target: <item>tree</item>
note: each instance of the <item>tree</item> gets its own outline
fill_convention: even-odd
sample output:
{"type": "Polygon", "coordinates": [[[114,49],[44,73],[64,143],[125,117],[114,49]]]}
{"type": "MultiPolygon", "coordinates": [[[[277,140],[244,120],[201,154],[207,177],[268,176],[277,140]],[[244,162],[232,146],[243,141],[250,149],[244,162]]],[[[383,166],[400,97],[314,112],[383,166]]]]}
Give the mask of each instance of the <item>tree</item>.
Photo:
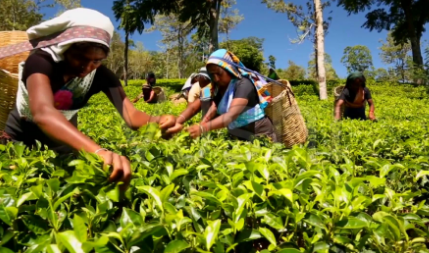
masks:
{"type": "Polygon", "coordinates": [[[24,31],[32,26],[37,24],[41,22],[44,15],[40,13],[40,3],[32,0],[1,0],[0,9],[0,16],[2,20],[0,23],[0,31],[6,31],[19,30],[24,31]]]}
{"type": "Polygon", "coordinates": [[[209,52],[213,52],[219,48],[218,32],[221,7],[222,0],[187,0],[181,2],[182,7],[179,12],[181,22],[190,21],[190,25],[192,29],[197,29],[198,36],[202,38],[205,37],[207,33],[210,34],[210,41],[209,52]]]}
{"type": "Polygon", "coordinates": [[[111,70],[119,77],[122,75],[123,71],[124,59],[124,55],[123,53],[125,48],[125,44],[124,43],[121,39],[120,34],[115,31],[112,38],[110,47],[110,51],[108,56],[104,64],[106,66],[111,70]]]}
{"type": "Polygon", "coordinates": [[[163,37],[164,38],[160,41],[165,44],[170,48],[173,47],[177,47],[177,60],[178,78],[184,78],[184,72],[184,50],[186,40],[191,31],[189,24],[189,22],[181,22],[176,14],[172,13],[166,15],[158,15],[155,20],[154,28],[160,31],[163,37]]]}
{"type": "Polygon", "coordinates": [[[306,3],[307,12],[302,5],[297,5],[291,2],[286,3],[284,0],[262,0],[263,3],[267,4],[268,8],[275,10],[277,12],[287,13],[289,19],[298,30],[298,39],[292,40],[292,43],[301,43],[306,39],[312,40],[315,50],[316,64],[317,75],[319,83],[319,95],[321,100],[324,100],[328,98],[327,94],[326,79],[326,71],[324,67],[324,38],[328,28],[329,24],[326,20],[330,21],[332,17],[328,17],[325,21],[323,17],[323,10],[330,5],[330,0],[323,1],[319,0],[308,0],[306,3]]]}
{"type": "Polygon", "coordinates": [[[120,28],[124,29],[125,33],[125,44],[124,57],[125,61],[124,66],[124,83],[126,87],[127,85],[128,52],[129,48],[129,36],[133,34],[136,30],[141,34],[145,27],[145,23],[149,23],[153,25],[155,16],[158,14],[170,13],[177,10],[179,6],[178,0],[165,0],[161,1],[155,0],[115,0],[112,7],[116,20],[121,20],[120,28]]]}
{"type": "Polygon", "coordinates": [[[306,69],[301,66],[296,65],[293,61],[289,61],[289,65],[288,68],[283,71],[282,70],[281,76],[289,80],[301,80],[305,79],[306,73],[306,69]]]}
{"type": "Polygon", "coordinates": [[[58,13],[57,12],[57,16],[64,12],[64,11],[75,8],[80,7],[81,7],[81,0],[54,0],[54,4],[60,6],[60,9],[58,13]]]}
{"type": "Polygon", "coordinates": [[[268,58],[269,61],[268,64],[274,71],[276,68],[276,58],[272,55],[271,54],[268,58]]]}
{"type": "Polygon", "coordinates": [[[385,42],[381,41],[382,45],[380,48],[381,52],[380,54],[382,61],[386,64],[394,64],[396,69],[400,74],[403,83],[406,79],[407,57],[411,51],[411,45],[408,41],[404,43],[399,44],[395,44],[394,39],[391,32],[389,32],[387,38],[385,42]]]}
{"type": "MultiPolygon", "coordinates": [[[[326,72],[326,79],[327,81],[332,80],[337,80],[338,76],[335,70],[332,65],[332,60],[329,54],[325,53],[324,57],[325,61],[325,64],[324,64],[326,72]]],[[[307,72],[310,79],[318,80],[317,79],[317,73],[316,60],[313,53],[310,57],[310,61],[308,63],[308,70],[307,72]]]]}
{"type": "Polygon", "coordinates": [[[361,45],[357,45],[352,47],[349,46],[344,49],[344,55],[341,60],[341,61],[346,67],[349,73],[351,72],[358,71],[362,72],[364,71],[373,65],[372,60],[372,58],[370,50],[365,46],[361,45]]]}
{"type": "Polygon", "coordinates": [[[237,9],[231,10],[232,6],[236,5],[236,0],[223,0],[221,3],[221,14],[219,22],[219,32],[225,34],[226,36],[226,40],[227,42],[230,38],[229,37],[230,31],[236,27],[244,18],[244,16],[239,14],[239,10],[237,9]]]}
{"type": "Polygon", "coordinates": [[[256,37],[251,37],[238,40],[232,40],[221,43],[221,47],[233,52],[241,61],[247,68],[260,72],[264,61],[264,58],[262,52],[262,45],[264,40],[256,37]]]}
{"type": "Polygon", "coordinates": [[[413,61],[417,66],[422,67],[423,65],[423,60],[420,46],[420,42],[422,35],[425,30],[424,25],[429,22],[429,1],[427,0],[343,0],[339,0],[338,5],[343,7],[347,10],[349,14],[354,13],[363,12],[370,9],[373,5],[379,7],[367,13],[366,15],[367,21],[361,26],[370,30],[371,31],[375,29],[379,32],[383,30],[393,30],[392,34],[397,44],[404,43],[409,40],[411,44],[413,61]]]}

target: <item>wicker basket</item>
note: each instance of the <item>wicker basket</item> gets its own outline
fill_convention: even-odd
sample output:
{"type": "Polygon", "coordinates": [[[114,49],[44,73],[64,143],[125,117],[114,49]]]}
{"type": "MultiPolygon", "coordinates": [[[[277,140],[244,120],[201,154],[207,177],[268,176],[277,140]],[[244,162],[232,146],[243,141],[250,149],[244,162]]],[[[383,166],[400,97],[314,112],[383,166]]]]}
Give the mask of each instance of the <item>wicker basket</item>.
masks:
{"type": "Polygon", "coordinates": [[[1,69],[0,70],[0,131],[4,130],[9,113],[14,108],[18,86],[18,75],[10,73],[1,69]]]}
{"type": "Polygon", "coordinates": [[[160,103],[166,101],[166,96],[164,91],[163,88],[156,86],[154,87],[153,88],[153,89],[156,95],[157,102],[160,103]]]}
{"type": "MultiPolygon", "coordinates": [[[[17,44],[26,41],[28,41],[28,37],[26,32],[24,31],[0,31],[0,47],[8,46],[13,44],[17,44]]],[[[17,74],[18,72],[18,64],[21,62],[26,60],[29,55],[29,51],[21,53],[2,59],[0,59],[0,68],[9,71],[10,73],[17,74]]]]}
{"type": "MultiPolygon", "coordinates": [[[[346,86],[338,86],[333,89],[334,97],[335,97],[334,104],[334,117],[335,115],[335,110],[336,104],[342,92],[345,87],[346,86]]],[[[341,113],[340,111],[341,117],[342,118],[343,118],[344,112],[344,107],[345,109],[344,104],[341,108],[341,113]]]]}
{"type": "Polygon", "coordinates": [[[303,144],[307,140],[308,134],[305,122],[293,93],[290,83],[286,80],[278,80],[290,89],[286,88],[274,83],[268,83],[266,87],[273,98],[272,102],[268,106],[265,110],[267,115],[272,121],[274,125],[277,137],[285,146],[289,148],[297,144],[303,144]]]}

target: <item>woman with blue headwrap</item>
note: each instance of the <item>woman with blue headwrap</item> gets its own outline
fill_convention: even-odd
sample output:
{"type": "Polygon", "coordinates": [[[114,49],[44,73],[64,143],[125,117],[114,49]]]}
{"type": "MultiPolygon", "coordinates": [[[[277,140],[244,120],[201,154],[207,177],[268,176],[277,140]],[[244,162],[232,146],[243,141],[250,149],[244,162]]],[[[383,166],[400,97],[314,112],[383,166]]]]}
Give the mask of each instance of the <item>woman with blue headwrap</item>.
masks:
{"type": "Polygon", "coordinates": [[[375,116],[374,112],[375,108],[373,100],[370,91],[366,86],[366,80],[363,74],[359,72],[357,72],[349,75],[346,82],[346,86],[343,90],[336,104],[335,109],[335,117],[338,121],[341,117],[341,107],[344,106],[344,118],[366,120],[365,105],[365,101],[370,105],[369,116],[370,120],[375,120],[375,116]]]}
{"type": "Polygon", "coordinates": [[[191,136],[195,138],[206,132],[227,127],[229,134],[238,139],[243,140],[251,140],[256,136],[268,136],[273,142],[277,141],[273,125],[271,121],[265,114],[264,109],[267,105],[265,98],[259,91],[255,80],[259,80],[253,74],[245,70],[245,66],[240,61],[234,54],[224,49],[219,49],[210,56],[206,64],[207,70],[211,78],[212,84],[211,88],[213,101],[212,105],[200,124],[193,125],[187,129],[191,136]]]}

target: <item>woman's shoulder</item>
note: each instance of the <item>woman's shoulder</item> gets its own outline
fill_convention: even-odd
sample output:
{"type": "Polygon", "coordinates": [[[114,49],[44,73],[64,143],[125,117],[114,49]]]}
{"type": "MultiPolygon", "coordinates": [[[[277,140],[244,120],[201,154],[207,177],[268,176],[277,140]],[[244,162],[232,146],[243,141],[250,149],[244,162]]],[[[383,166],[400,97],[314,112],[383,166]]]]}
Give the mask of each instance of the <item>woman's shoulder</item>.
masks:
{"type": "Polygon", "coordinates": [[[50,77],[51,76],[57,72],[53,70],[55,69],[55,68],[59,63],[55,62],[50,54],[44,51],[39,49],[40,50],[36,50],[29,55],[25,61],[23,72],[23,80],[26,80],[31,74],[38,73],[44,74],[50,77]]]}

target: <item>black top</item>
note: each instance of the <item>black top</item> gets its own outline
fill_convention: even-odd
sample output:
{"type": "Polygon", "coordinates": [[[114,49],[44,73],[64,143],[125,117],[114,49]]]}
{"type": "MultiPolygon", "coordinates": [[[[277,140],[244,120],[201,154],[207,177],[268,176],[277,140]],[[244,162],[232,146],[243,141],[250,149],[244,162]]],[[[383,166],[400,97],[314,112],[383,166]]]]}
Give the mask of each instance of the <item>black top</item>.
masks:
{"type": "MultiPolygon", "coordinates": [[[[349,101],[347,102],[353,103],[355,99],[356,95],[356,92],[354,92],[348,89],[349,88],[344,88],[341,94],[340,95],[339,99],[349,101]]],[[[372,97],[370,91],[366,86],[364,89],[365,96],[364,94],[365,101],[366,100],[372,99],[372,97]]]]}
{"type": "MultiPolygon", "coordinates": [[[[251,140],[255,134],[257,135],[261,134],[270,136],[276,141],[275,135],[273,137],[274,129],[272,123],[267,116],[260,120],[239,128],[231,130],[229,129],[229,133],[241,139],[246,140],[251,140]]],[[[256,106],[259,102],[259,97],[256,88],[252,82],[247,78],[242,78],[236,82],[233,99],[237,98],[241,98],[248,99],[248,103],[243,111],[246,111],[256,106]]],[[[223,96],[219,93],[214,96],[213,102],[218,106],[223,96]]]]}
{"type": "MultiPolygon", "coordinates": [[[[37,50],[27,58],[23,71],[22,80],[26,87],[26,80],[31,74],[40,73],[47,75],[49,77],[53,94],[54,94],[58,91],[66,84],[64,80],[65,66],[64,62],[57,63],[53,61],[51,55],[41,50],[37,50]]],[[[34,144],[36,139],[50,147],[54,147],[58,145],[52,142],[39,128],[35,123],[20,118],[16,105],[9,115],[6,125],[5,131],[16,141],[23,141],[25,144],[30,145],[34,144]]],[[[96,70],[90,89],[83,98],[77,100],[73,100],[69,110],[75,110],[84,107],[92,96],[102,91],[107,94],[110,88],[118,87],[122,85],[116,75],[106,67],[102,65],[96,70]]],[[[77,114],[70,121],[73,125],[77,127],[77,114]]]]}

